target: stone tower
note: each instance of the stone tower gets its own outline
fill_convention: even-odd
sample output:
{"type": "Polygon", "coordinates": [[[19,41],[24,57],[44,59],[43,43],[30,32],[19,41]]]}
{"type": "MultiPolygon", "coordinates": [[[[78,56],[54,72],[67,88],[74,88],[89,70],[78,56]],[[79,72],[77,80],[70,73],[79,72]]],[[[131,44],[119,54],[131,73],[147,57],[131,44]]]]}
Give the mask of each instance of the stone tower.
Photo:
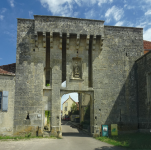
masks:
{"type": "Polygon", "coordinates": [[[104,26],[104,22],[105,21],[51,16],[43,16],[35,15],[34,20],[30,19],[18,19],[17,34],[16,74],[14,112],[14,135],[24,134],[28,132],[43,134],[44,118],[44,113],[46,109],[51,111],[50,123],[51,125],[51,134],[57,136],[61,136],[61,97],[65,94],[73,92],[79,92],[79,98],[82,99],[82,93],[90,95],[90,132],[94,135],[99,135],[101,130],[101,125],[106,124],[110,126],[113,123],[122,124],[123,128],[120,130],[125,130],[128,126],[132,130],[137,128],[138,121],[137,118],[137,104],[136,93],[135,70],[134,62],[143,54],[143,32],[142,28],[119,27],[109,26],[104,26]],[[66,88],[61,87],[61,83],[66,81],[66,88]]]}

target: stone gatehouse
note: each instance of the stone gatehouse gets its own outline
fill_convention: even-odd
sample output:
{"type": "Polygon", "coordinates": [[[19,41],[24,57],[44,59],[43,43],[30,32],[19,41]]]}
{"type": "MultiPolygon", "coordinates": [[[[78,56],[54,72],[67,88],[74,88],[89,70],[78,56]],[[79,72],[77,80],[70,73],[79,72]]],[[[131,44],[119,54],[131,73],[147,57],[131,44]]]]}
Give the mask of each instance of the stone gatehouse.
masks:
{"type": "MultiPolygon", "coordinates": [[[[0,134],[13,135],[23,135],[30,132],[34,135],[36,134],[41,135],[43,134],[44,121],[44,114],[47,109],[51,111],[50,123],[51,135],[61,136],[61,97],[65,94],[73,92],[79,92],[79,100],[83,98],[80,95],[86,94],[90,96],[90,131],[92,135],[96,136],[100,134],[101,130],[101,125],[106,124],[110,126],[112,124],[119,124],[119,131],[131,131],[140,129],[139,123],[140,125],[143,121],[147,126],[148,120],[145,118],[141,120],[139,118],[142,111],[139,104],[143,103],[142,95],[138,94],[139,86],[140,84],[147,90],[144,83],[139,83],[137,75],[141,72],[137,71],[142,60],[137,61],[137,66],[135,62],[138,59],[142,59],[143,51],[143,29],[130,27],[105,26],[104,21],[63,17],[34,15],[34,19],[18,19],[17,30],[17,45],[15,74],[3,73],[0,74],[0,79],[1,103],[5,103],[6,109],[0,108],[0,134]],[[61,87],[62,82],[66,81],[66,87],[61,87]]],[[[148,105],[143,105],[143,111],[148,108],[148,105]]],[[[1,66],[0,68],[5,71],[4,66],[1,66]]],[[[141,94],[146,94],[145,92],[141,94]]]]}

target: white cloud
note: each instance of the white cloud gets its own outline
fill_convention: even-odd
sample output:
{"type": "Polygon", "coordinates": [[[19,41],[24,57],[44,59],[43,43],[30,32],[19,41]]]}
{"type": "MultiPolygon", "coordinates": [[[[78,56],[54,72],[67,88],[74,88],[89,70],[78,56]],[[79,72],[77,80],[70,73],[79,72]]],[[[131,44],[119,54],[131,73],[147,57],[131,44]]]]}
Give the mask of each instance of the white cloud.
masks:
{"type": "Polygon", "coordinates": [[[54,14],[59,14],[63,15],[67,13],[68,12],[69,14],[72,10],[72,5],[73,1],[71,0],[40,0],[41,3],[43,7],[48,8],[48,10],[52,12],[54,14]]]}
{"type": "Polygon", "coordinates": [[[135,9],[135,6],[127,6],[127,9],[135,9]]]}
{"type": "Polygon", "coordinates": [[[151,15],[151,10],[149,10],[144,14],[147,15],[151,15]]]}
{"type": "Polygon", "coordinates": [[[98,0],[98,5],[100,6],[104,3],[112,3],[114,1],[112,0],[98,0]]]}
{"type": "Polygon", "coordinates": [[[75,7],[75,3],[76,4],[81,7],[84,6],[91,6],[92,8],[92,5],[97,4],[99,5],[97,6],[101,6],[104,3],[111,3],[114,1],[112,0],[39,0],[41,3],[43,7],[48,8],[48,10],[52,12],[54,16],[55,15],[68,16],[74,16],[73,7],[75,7]]]}
{"type": "Polygon", "coordinates": [[[106,18],[108,19],[104,22],[109,23],[111,20],[111,18],[106,18]]]}
{"type": "Polygon", "coordinates": [[[132,22],[128,22],[126,25],[129,27],[134,27],[135,26],[132,22]]]}
{"type": "Polygon", "coordinates": [[[33,18],[33,12],[31,11],[29,11],[29,17],[32,18],[33,18]]]}
{"type": "Polygon", "coordinates": [[[0,15],[0,20],[3,20],[4,16],[2,15],[0,15]]]}
{"type": "Polygon", "coordinates": [[[92,8],[91,10],[85,13],[85,18],[88,19],[93,19],[96,13],[95,12],[92,8]]]}
{"type": "Polygon", "coordinates": [[[124,23],[124,21],[120,21],[116,23],[115,26],[122,26],[124,23]]]}
{"type": "Polygon", "coordinates": [[[79,15],[79,12],[74,12],[73,16],[76,17],[79,15]]]}
{"type": "Polygon", "coordinates": [[[75,0],[75,1],[80,7],[82,4],[81,0],[75,0]]]}
{"type": "Polygon", "coordinates": [[[148,21],[142,20],[134,26],[144,28],[146,28],[147,25],[148,27],[148,21]]]}
{"type": "Polygon", "coordinates": [[[134,9],[136,7],[131,5],[126,4],[125,3],[124,8],[130,9],[134,9]]]}
{"type": "Polygon", "coordinates": [[[143,38],[145,40],[151,41],[151,28],[147,29],[149,30],[144,31],[143,38]]]}
{"type": "Polygon", "coordinates": [[[11,7],[14,7],[14,0],[9,0],[11,7]]]}
{"type": "Polygon", "coordinates": [[[119,21],[121,18],[122,16],[123,18],[124,12],[122,8],[115,7],[117,6],[112,6],[112,8],[109,8],[105,14],[105,16],[108,20],[109,19],[108,23],[111,19],[112,16],[116,21],[119,21]]]}
{"type": "Polygon", "coordinates": [[[151,3],[151,0],[142,0],[147,3],[151,3]]]}

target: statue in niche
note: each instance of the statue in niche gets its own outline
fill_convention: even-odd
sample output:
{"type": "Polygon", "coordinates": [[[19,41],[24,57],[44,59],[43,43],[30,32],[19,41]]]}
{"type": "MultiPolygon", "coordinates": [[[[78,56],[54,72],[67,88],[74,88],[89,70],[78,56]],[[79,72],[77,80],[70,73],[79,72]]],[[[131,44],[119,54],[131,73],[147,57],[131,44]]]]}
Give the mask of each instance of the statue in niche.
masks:
{"type": "Polygon", "coordinates": [[[76,78],[80,78],[80,70],[77,62],[75,63],[74,72],[74,77],[76,78]]]}

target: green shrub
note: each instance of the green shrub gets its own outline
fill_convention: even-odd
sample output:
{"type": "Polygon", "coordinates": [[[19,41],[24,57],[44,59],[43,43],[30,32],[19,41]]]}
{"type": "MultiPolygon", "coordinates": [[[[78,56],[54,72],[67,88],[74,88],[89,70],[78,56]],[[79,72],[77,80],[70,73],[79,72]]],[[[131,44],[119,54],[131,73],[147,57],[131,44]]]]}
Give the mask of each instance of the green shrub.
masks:
{"type": "Polygon", "coordinates": [[[46,86],[50,86],[50,84],[46,84],[46,86]]]}
{"type": "Polygon", "coordinates": [[[25,138],[27,138],[31,137],[31,133],[29,133],[25,135],[25,138]]]}

